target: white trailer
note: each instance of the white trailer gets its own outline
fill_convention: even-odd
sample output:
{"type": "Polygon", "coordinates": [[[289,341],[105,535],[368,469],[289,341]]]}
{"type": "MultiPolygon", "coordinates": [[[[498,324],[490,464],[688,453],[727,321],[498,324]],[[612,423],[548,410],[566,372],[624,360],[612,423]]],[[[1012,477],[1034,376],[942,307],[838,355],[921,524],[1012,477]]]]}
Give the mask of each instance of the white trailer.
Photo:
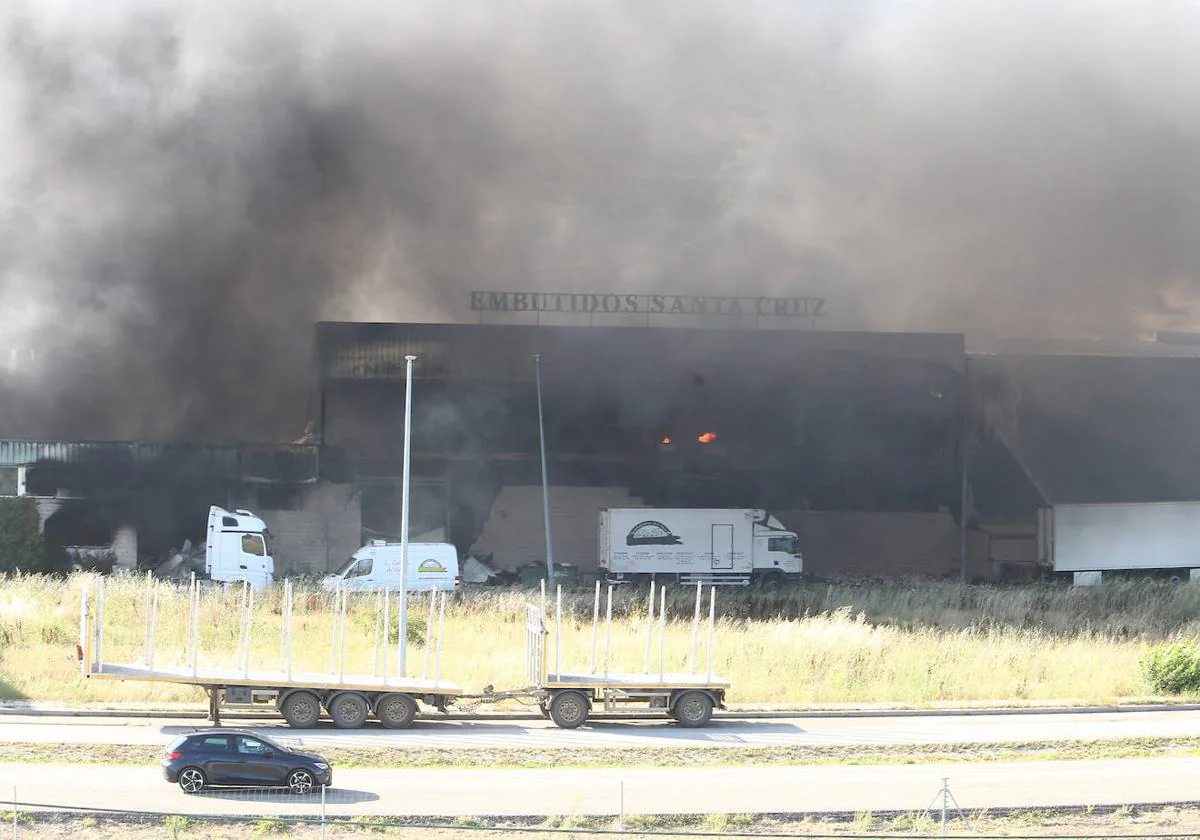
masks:
{"type": "MultiPolygon", "coordinates": [[[[430,592],[428,629],[429,639],[422,678],[412,678],[403,673],[389,674],[391,592],[377,595],[374,672],[371,676],[345,674],[345,642],[349,594],[345,589],[335,594],[335,609],[331,628],[330,667],[327,673],[306,673],[293,670],[293,592],[291,580],[284,581],[278,667],[266,667],[252,661],[251,640],[254,629],[255,590],[244,581],[241,592],[237,661],[235,667],[209,667],[200,665],[200,628],[205,621],[201,608],[201,583],[193,578],[186,591],[188,599],[186,665],[165,666],[155,662],[160,590],[169,584],[147,575],[145,612],[146,620],[142,662],[113,664],[104,660],[104,578],[97,579],[94,597],[85,587],[82,596],[78,653],[82,673],[86,678],[159,682],[199,686],[208,693],[212,720],[219,725],[221,706],[261,708],[274,706],[291,726],[305,728],[317,725],[323,709],[338,728],[359,728],[372,714],[388,729],[410,726],[418,711],[417,700],[443,711],[463,692],[457,685],[440,679],[445,593],[430,592]],[[430,677],[430,655],[436,650],[436,660],[430,677]],[[438,615],[435,633],[435,607],[438,615]]],[[[396,644],[397,653],[408,643],[403,623],[396,644]]]]}
{"type": "Polygon", "coordinates": [[[798,577],[804,568],[796,534],[786,529],[777,519],[761,509],[686,509],[623,508],[601,510],[599,514],[599,567],[608,573],[610,580],[620,581],[640,578],[669,579],[688,584],[697,582],[747,584],[753,579],[780,580],[798,577]]]}
{"type": "Polygon", "coordinates": [[[1057,505],[1039,510],[1038,525],[1039,559],[1056,572],[1073,572],[1075,583],[1082,585],[1098,583],[1105,571],[1156,570],[1188,570],[1192,580],[1200,578],[1200,502],[1178,502],[1174,503],[1134,503],[1057,505]]]}
{"type": "Polygon", "coordinates": [[[666,590],[660,587],[656,633],[655,590],[652,582],[648,604],[644,664],[641,672],[618,672],[610,667],[613,585],[607,587],[603,657],[597,657],[600,628],[600,583],[596,582],[589,668],[562,668],[562,589],[557,588],[554,627],[554,648],[550,649],[545,603],[544,580],[541,605],[526,604],[526,660],[530,689],[496,695],[496,699],[533,695],[543,715],[562,728],[575,728],[583,724],[597,703],[607,712],[627,705],[645,705],[651,710],[669,715],[684,727],[701,727],[710,721],[714,708],[723,708],[729,681],[713,673],[716,588],[709,587],[705,670],[696,670],[704,595],[701,584],[696,585],[690,656],[686,673],[665,671],[666,590]],[[658,653],[654,656],[656,634],[658,653]]]}

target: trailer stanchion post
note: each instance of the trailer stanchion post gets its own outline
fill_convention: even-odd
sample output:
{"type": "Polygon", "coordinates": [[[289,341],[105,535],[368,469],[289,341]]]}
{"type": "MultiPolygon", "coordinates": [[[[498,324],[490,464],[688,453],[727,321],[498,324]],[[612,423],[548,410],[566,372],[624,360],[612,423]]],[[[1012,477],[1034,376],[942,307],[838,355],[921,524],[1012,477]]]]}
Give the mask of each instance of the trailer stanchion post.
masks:
{"type": "Polygon", "coordinates": [[[446,593],[442,591],[440,599],[439,614],[437,634],[437,649],[435,671],[435,686],[440,684],[440,677],[442,654],[442,642],[444,626],[446,593]]]}
{"type": "Polygon", "coordinates": [[[333,599],[331,605],[331,641],[329,665],[329,673],[331,678],[336,672],[336,655],[338,640],[337,636],[338,632],[338,616],[341,594],[341,584],[333,593],[333,599]]]}
{"type": "Polygon", "coordinates": [[[144,646],[144,654],[143,661],[148,669],[151,656],[150,649],[151,597],[152,582],[153,576],[151,571],[146,571],[146,578],[145,603],[145,623],[144,646]]]}
{"type": "Polygon", "coordinates": [[[246,635],[246,612],[249,584],[248,580],[243,580],[242,582],[239,615],[239,626],[238,659],[237,666],[239,670],[242,669],[245,655],[246,635]]]}
{"type": "Polygon", "coordinates": [[[555,678],[561,680],[561,671],[560,662],[562,631],[562,589],[561,585],[557,585],[556,590],[556,604],[555,637],[556,642],[555,649],[555,678]]]}
{"type": "Polygon", "coordinates": [[[147,669],[152,671],[154,667],[157,623],[159,607],[159,590],[158,581],[155,580],[153,591],[153,596],[147,650],[148,650],[147,669]]]}
{"type": "Polygon", "coordinates": [[[597,641],[599,612],[600,604],[600,582],[598,579],[595,584],[592,637],[591,658],[589,673],[593,675],[596,671],[597,641]]]}
{"type": "Polygon", "coordinates": [[[90,668],[90,662],[89,613],[89,595],[86,583],[81,588],[81,598],[79,632],[79,654],[81,675],[88,675],[90,668]]]}
{"type": "Polygon", "coordinates": [[[712,679],[713,661],[714,626],[715,624],[715,601],[716,585],[710,585],[709,625],[708,630],[707,657],[707,678],[710,683],[712,679]]]}
{"type": "Polygon", "coordinates": [[[101,576],[98,581],[97,596],[96,639],[96,672],[103,673],[103,653],[105,606],[105,580],[101,576]]]}
{"type": "Polygon", "coordinates": [[[605,651],[604,658],[604,675],[607,680],[609,672],[610,662],[610,649],[612,620],[613,598],[613,586],[609,584],[607,592],[606,623],[605,651]]]}
{"type": "Polygon", "coordinates": [[[380,592],[376,598],[376,619],[374,629],[374,645],[373,676],[378,678],[380,667],[380,644],[382,612],[382,596],[380,592]]]}
{"type": "Polygon", "coordinates": [[[247,583],[248,595],[246,610],[246,639],[244,659],[244,676],[248,678],[251,661],[251,655],[252,625],[255,594],[255,590],[247,583]]]}
{"type": "Polygon", "coordinates": [[[426,627],[426,635],[427,639],[426,648],[426,653],[422,675],[423,680],[428,678],[430,661],[430,654],[432,646],[429,642],[433,631],[435,614],[435,603],[437,599],[437,591],[431,589],[430,592],[428,617],[426,627]]]}
{"type": "Polygon", "coordinates": [[[648,606],[645,651],[643,673],[649,673],[650,669],[650,657],[654,619],[654,613],[655,583],[652,576],[650,586],[650,590],[648,600],[648,606]]]}
{"type": "Polygon", "coordinates": [[[659,621],[660,626],[659,665],[659,675],[660,683],[664,682],[664,659],[665,637],[665,585],[660,588],[660,598],[659,621]]]}
{"type": "Polygon", "coordinates": [[[384,613],[383,624],[384,628],[383,645],[383,679],[386,685],[389,671],[388,662],[390,655],[390,587],[385,587],[383,594],[383,607],[384,613]]]}
{"type": "Polygon", "coordinates": [[[702,583],[697,582],[696,589],[690,656],[689,661],[689,673],[695,673],[696,669],[695,663],[698,643],[698,637],[702,599],[702,583]]]}
{"type": "Polygon", "coordinates": [[[348,606],[348,591],[343,588],[340,616],[339,641],[339,682],[344,684],[345,646],[345,633],[346,617],[348,606]]]}

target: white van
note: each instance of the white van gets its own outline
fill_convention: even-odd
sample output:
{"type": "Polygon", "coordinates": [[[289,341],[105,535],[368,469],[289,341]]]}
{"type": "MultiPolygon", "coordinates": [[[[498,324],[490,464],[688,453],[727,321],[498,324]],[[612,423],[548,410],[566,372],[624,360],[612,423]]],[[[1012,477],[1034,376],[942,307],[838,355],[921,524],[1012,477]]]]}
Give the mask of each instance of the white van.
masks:
{"type": "MultiPolygon", "coordinates": [[[[375,591],[386,589],[398,591],[401,584],[401,544],[377,540],[357,550],[336,572],[323,578],[323,588],[331,591],[341,588],[375,591]]],[[[409,558],[407,582],[407,591],[454,590],[461,582],[457,551],[453,545],[445,543],[425,543],[409,542],[408,547],[409,558]]]]}
{"type": "Polygon", "coordinates": [[[269,532],[263,520],[247,510],[229,511],[217,506],[211,506],[209,511],[205,557],[205,573],[210,580],[234,583],[248,580],[254,589],[269,587],[274,581],[274,562],[270,553],[269,532]]]}

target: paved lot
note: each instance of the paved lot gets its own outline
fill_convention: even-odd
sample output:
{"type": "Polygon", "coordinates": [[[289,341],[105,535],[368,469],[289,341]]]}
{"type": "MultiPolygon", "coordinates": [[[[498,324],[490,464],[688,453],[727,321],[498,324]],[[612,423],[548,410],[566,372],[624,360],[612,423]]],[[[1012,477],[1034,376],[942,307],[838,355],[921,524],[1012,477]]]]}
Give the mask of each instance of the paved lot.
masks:
{"type": "MultiPolygon", "coordinates": [[[[1034,762],[928,765],[630,769],[444,770],[335,770],[335,787],[328,792],[326,806],[330,814],[496,815],[602,815],[619,813],[623,791],[626,814],[924,810],[936,799],[942,777],[949,777],[952,794],[964,809],[1074,805],[1117,805],[1200,800],[1200,758],[1172,758],[1085,762],[1034,762]]],[[[295,797],[279,792],[240,791],[190,797],[163,781],[157,768],[0,764],[0,800],[10,798],[15,784],[18,802],[187,813],[316,815],[321,809],[319,797],[295,797]]]]}
{"type": "MultiPolygon", "coordinates": [[[[597,721],[577,730],[561,730],[541,720],[420,720],[411,730],[391,731],[372,725],[360,730],[344,731],[328,725],[314,730],[294,730],[277,720],[254,728],[289,742],[314,747],[326,746],[467,748],[690,747],[817,745],[997,743],[1057,740],[1092,740],[1135,737],[1200,736],[1200,710],[1126,711],[1119,712],[853,717],[819,717],[761,720],[721,720],[704,729],[687,730],[664,720],[597,721]]],[[[0,717],[0,742],[164,745],[172,735],[208,724],[203,719],[156,721],[151,719],[6,716],[0,717]]],[[[246,726],[247,722],[234,720],[231,725],[246,726]]]]}

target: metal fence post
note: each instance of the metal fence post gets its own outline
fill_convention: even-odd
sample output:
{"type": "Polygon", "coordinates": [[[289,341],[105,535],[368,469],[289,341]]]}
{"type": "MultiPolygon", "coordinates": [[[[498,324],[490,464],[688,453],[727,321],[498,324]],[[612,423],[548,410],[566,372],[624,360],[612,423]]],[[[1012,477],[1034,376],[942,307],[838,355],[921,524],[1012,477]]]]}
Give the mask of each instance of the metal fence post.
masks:
{"type": "Polygon", "coordinates": [[[321,834],[322,840],[325,840],[326,836],[326,786],[321,784],[321,834]]]}
{"type": "Polygon", "coordinates": [[[17,800],[17,788],[14,783],[12,791],[12,836],[13,840],[17,840],[18,836],[18,823],[17,800]]]}

